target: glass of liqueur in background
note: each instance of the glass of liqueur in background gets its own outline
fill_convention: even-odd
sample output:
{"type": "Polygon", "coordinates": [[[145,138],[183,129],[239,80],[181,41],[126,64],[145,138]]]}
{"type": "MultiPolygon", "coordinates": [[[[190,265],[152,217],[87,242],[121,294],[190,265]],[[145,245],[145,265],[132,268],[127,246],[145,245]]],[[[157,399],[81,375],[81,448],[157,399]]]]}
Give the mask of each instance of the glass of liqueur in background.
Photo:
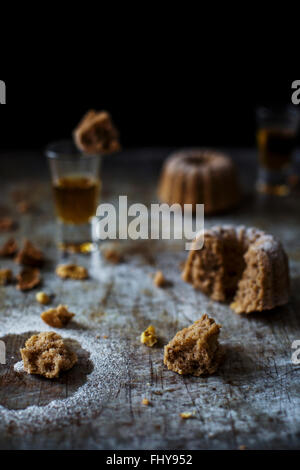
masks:
{"type": "Polygon", "coordinates": [[[295,148],[298,128],[299,116],[296,108],[289,107],[275,109],[269,108],[259,108],[257,111],[257,141],[259,157],[259,169],[257,183],[257,190],[262,193],[283,196],[290,194],[289,178],[291,177],[293,153],[295,148]]]}
{"type": "Polygon", "coordinates": [[[100,167],[101,159],[100,155],[96,155],[84,154],[80,152],[72,141],[59,141],[48,146],[46,150],[46,154],[48,158],[51,174],[53,195],[56,214],[58,225],[58,243],[59,247],[62,251],[83,253],[92,251],[93,246],[91,235],[91,220],[95,216],[97,207],[99,203],[101,185],[100,174],[100,167]]]}

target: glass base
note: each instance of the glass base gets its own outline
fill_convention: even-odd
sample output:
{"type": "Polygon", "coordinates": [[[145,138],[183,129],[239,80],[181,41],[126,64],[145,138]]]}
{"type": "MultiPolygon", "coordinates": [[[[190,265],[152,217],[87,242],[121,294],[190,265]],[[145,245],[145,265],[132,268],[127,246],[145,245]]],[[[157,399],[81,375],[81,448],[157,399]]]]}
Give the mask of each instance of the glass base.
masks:
{"type": "Polygon", "coordinates": [[[86,254],[91,252],[95,250],[95,245],[91,238],[91,223],[77,225],[75,224],[66,224],[58,220],[57,231],[57,245],[60,250],[67,253],[81,253],[86,254]]]}
{"type": "Polygon", "coordinates": [[[289,177],[291,172],[283,170],[278,171],[274,171],[262,168],[260,168],[258,178],[256,184],[256,188],[259,193],[272,195],[279,196],[286,196],[290,194],[291,190],[289,183],[289,177]]]}

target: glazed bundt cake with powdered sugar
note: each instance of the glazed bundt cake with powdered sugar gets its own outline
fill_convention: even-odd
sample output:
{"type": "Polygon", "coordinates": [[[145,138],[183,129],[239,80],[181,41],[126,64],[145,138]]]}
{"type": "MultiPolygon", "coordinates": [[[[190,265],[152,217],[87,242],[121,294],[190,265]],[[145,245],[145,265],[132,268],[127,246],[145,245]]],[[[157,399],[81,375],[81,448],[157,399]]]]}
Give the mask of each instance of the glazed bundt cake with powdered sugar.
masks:
{"type": "Polygon", "coordinates": [[[260,230],[253,228],[226,226],[217,226],[205,231],[204,236],[204,245],[202,249],[190,251],[182,276],[184,280],[217,301],[223,302],[232,300],[231,307],[236,313],[248,313],[259,311],[268,310],[287,303],[289,299],[289,277],[288,258],[280,242],[275,237],[260,230]]]}
{"type": "Polygon", "coordinates": [[[226,210],[236,205],[240,198],[240,194],[236,170],[233,161],[227,156],[221,153],[215,151],[202,149],[192,149],[175,152],[167,159],[163,167],[160,179],[158,191],[158,195],[161,201],[170,205],[177,203],[181,205],[188,204],[192,204],[192,210],[195,211],[197,204],[205,204],[205,214],[215,213],[226,210]]]}

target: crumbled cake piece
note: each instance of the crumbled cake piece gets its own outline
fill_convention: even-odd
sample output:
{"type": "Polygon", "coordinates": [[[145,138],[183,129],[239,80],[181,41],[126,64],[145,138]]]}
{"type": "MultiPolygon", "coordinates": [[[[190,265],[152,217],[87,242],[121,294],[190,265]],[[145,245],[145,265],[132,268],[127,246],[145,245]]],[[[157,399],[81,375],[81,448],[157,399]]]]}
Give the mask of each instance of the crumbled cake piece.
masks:
{"type": "Polygon", "coordinates": [[[239,448],[239,450],[247,450],[247,449],[246,445],[240,445],[239,448]]]}
{"type": "Polygon", "coordinates": [[[39,292],[36,294],[36,298],[37,302],[41,303],[41,304],[45,305],[49,303],[50,303],[50,296],[49,296],[44,292],[39,292]]]}
{"type": "Polygon", "coordinates": [[[56,274],[60,277],[64,279],[70,278],[71,279],[78,280],[82,280],[88,278],[88,272],[86,268],[84,267],[73,264],[61,264],[63,265],[58,265],[56,269],[56,274]]]}
{"type": "Polygon", "coordinates": [[[122,256],[119,250],[115,248],[109,248],[102,251],[104,257],[107,261],[111,263],[116,264],[120,263],[122,260],[122,256]]]}
{"type": "Polygon", "coordinates": [[[167,282],[162,272],[163,271],[157,271],[153,279],[154,284],[158,287],[162,287],[166,285],[167,282]]]}
{"type": "Polygon", "coordinates": [[[71,369],[78,361],[76,353],[69,349],[62,337],[54,332],[43,332],[37,335],[34,335],[27,340],[24,348],[20,349],[21,354],[25,371],[29,374],[35,374],[43,376],[50,379],[57,378],[61,371],[65,371],[71,369]]]}
{"type": "Polygon", "coordinates": [[[154,326],[150,325],[141,335],[141,339],[140,337],[141,343],[142,343],[150,347],[152,347],[156,344],[158,340],[156,334],[156,332],[154,326]]]}
{"type": "Polygon", "coordinates": [[[28,267],[22,270],[16,277],[18,282],[16,287],[20,290],[24,291],[32,289],[38,285],[39,285],[41,281],[40,272],[38,268],[34,268],[28,267]]]}
{"type": "Polygon", "coordinates": [[[18,249],[18,246],[14,238],[9,238],[2,246],[0,249],[0,256],[7,257],[14,256],[18,249]]]}
{"type": "Polygon", "coordinates": [[[30,203],[28,201],[24,200],[18,202],[16,207],[18,212],[21,214],[25,214],[29,212],[30,211],[32,207],[30,203]]]}
{"type": "Polygon", "coordinates": [[[56,308],[50,309],[46,311],[44,311],[41,315],[42,320],[49,325],[56,328],[62,328],[66,326],[75,315],[75,314],[68,311],[67,307],[63,305],[60,305],[56,308]]]}
{"type": "Polygon", "coordinates": [[[195,417],[195,412],[182,412],[181,414],[180,412],[180,417],[183,419],[189,419],[195,417]]]}
{"type": "Polygon", "coordinates": [[[75,143],[80,150],[88,154],[109,154],[120,150],[120,145],[118,139],[118,133],[112,121],[110,114],[105,111],[97,112],[91,109],[82,119],[74,131],[74,139],[75,143]]]}
{"type": "Polygon", "coordinates": [[[150,401],[148,399],[144,398],[143,399],[141,403],[142,405],[149,406],[150,405],[150,401]]]}
{"type": "Polygon", "coordinates": [[[164,347],[164,363],[168,369],[183,375],[188,374],[196,376],[206,375],[214,373],[217,369],[223,357],[223,352],[218,343],[218,337],[221,326],[216,324],[214,320],[205,314],[201,318],[192,325],[178,332],[172,340],[164,347]]]}
{"type": "Polygon", "coordinates": [[[12,271],[9,269],[0,269],[0,285],[4,285],[12,281],[13,276],[12,275],[12,271]]]}
{"type": "Polygon", "coordinates": [[[14,220],[10,217],[1,217],[0,220],[0,232],[8,232],[13,230],[16,228],[16,224],[14,220]]]}
{"type": "Polygon", "coordinates": [[[25,240],[23,247],[19,252],[14,260],[18,263],[26,266],[41,267],[44,263],[45,259],[43,253],[32,244],[29,240],[25,240]]]}

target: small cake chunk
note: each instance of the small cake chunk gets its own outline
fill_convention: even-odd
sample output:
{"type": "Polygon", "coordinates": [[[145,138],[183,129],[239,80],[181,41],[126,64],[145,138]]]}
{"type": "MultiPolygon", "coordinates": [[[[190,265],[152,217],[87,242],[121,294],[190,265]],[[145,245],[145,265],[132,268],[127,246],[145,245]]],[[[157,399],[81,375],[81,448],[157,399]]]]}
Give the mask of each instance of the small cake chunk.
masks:
{"type": "Polygon", "coordinates": [[[150,401],[146,398],[143,398],[141,404],[147,406],[151,405],[150,404],[150,401]]]}
{"type": "Polygon", "coordinates": [[[141,343],[142,343],[150,347],[152,347],[156,344],[158,340],[156,334],[156,332],[154,326],[150,325],[141,335],[141,339],[140,337],[141,343]]]}
{"type": "Polygon", "coordinates": [[[158,287],[163,287],[165,286],[167,282],[162,272],[163,271],[157,271],[153,279],[154,284],[158,287]]]}
{"type": "Polygon", "coordinates": [[[12,281],[13,276],[12,275],[12,271],[9,269],[0,269],[0,285],[4,285],[12,281]]]}
{"type": "Polygon", "coordinates": [[[105,259],[109,262],[113,264],[119,264],[122,260],[122,256],[119,250],[115,248],[108,248],[102,251],[102,252],[105,259]]]}
{"type": "Polygon", "coordinates": [[[23,247],[19,252],[15,260],[18,263],[27,266],[37,267],[41,267],[44,263],[45,259],[43,253],[32,244],[29,240],[25,240],[23,247]]]}
{"type": "Polygon", "coordinates": [[[56,308],[50,309],[46,311],[44,311],[41,315],[42,320],[49,325],[56,328],[62,328],[66,326],[75,315],[75,314],[68,311],[66,306],[62,305],[60,305],[56,308]]]}
{"type": "Polygon", "coordinates": [[[43,332],[37,335],[34,335],[27,340],[24,348],[20,349],[21,354],[25,371],[29,374],[34,374],[43,376],[49,379],[57,378],[61,371],[65,371],[71,369],[78,361],[76,353],[69,349],[62,337],[54,332],[43,332]]]}
{"type": "Polygon", "coordinates": [[[38,268],[34,268],[28,267],[22,270],[16,277],[18,282],[16,288],[23,291],[34,289],[33,288],[40,284],[41,281],[40,272],[38,268]]]}
{"type": "Polygon", "coordinates": [[[182,412],[181,414],[180,412],[180,417],[183,419],[190,419],[194,417],[195,417],[195,412],[182,412]]]}
{"type": "Polygon", "coordinates": [[[0,256],[7,257],[13,256],[17,252],[18,248],[17,244],[14,238],[9,238],[2,246],[0,249],[0,256]]]}
{"type": "Polygon", "coordinates": [[[79,149],[87,154],[109,154],[120,150],[120,146],[118,138],[118,133],[112,121],[110,114],[105,111],[97,112],[91,109],[83,118],[74,131],[74,139],[75,143],[79,149]]]}
{"type": "Polygon", "coordinates": [[[223,352],[218,342],[218,337],[221,326],[216,324],[214,320],[205,314],[201,319],[197,321],[192,325],[178,332],[172,340],[164,347],[164,363],[168,369],[183,375],[190,374],[196,376],[206,375],[214,373],[217,369],[223,357],[223,352]]]}
{"type": "Polygon", "coordinates": [[[82,280],[87,278],[88,276],[88,272],[86,268],[75,264],[61,264],[63,265],[58,265],[56,269],[56,274],[60,277],[64,279],[71,278],[69,279],[78,280],[82,280]]]}
{"type": "Polygon", "coordinates": [[[47,305],[49,302],[50,304],[50,296],[49,296],[44,292],[41,291],[36,294],[36,298],[37,302],[42,303],[40,304],[47,305]]]}

